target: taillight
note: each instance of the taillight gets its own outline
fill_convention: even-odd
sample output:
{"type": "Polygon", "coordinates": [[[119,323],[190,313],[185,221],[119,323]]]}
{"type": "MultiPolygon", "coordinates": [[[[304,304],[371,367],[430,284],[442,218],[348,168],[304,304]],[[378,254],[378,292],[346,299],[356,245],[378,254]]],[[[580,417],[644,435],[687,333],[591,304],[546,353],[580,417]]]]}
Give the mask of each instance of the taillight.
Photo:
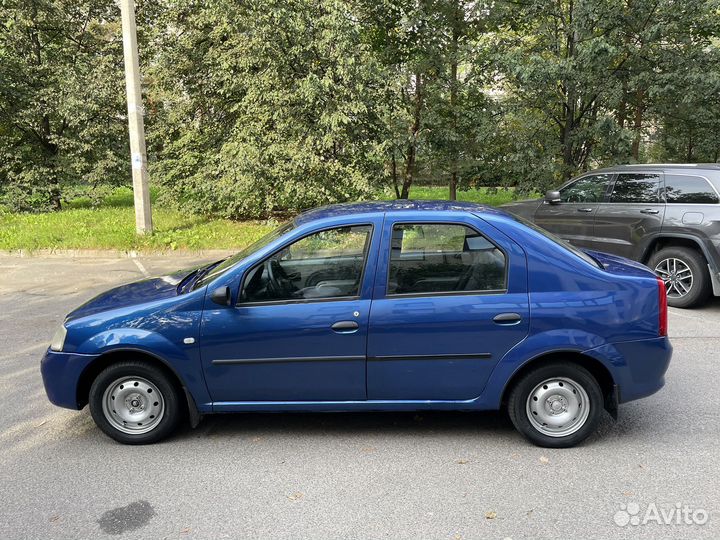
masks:
{"type": "Polygon", "coordinates": [[[668,330],[668,318],[667,295],[665,284],[662,279],[657,277],[658,289],[659,315],[659,328],[658,332],[659,336],[667,336],[668,330]]]}

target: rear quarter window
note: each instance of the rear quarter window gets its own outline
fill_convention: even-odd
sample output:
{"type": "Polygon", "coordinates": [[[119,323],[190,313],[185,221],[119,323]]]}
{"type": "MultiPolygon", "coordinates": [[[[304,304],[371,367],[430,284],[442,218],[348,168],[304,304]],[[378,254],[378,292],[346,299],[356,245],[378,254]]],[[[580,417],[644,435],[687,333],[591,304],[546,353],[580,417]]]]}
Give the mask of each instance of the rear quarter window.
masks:
{"type": "Polygon", "coordinates": [[[665,179],[665,194],[667,203],[672,204],[717,204],[719,201],[718,195],[707,179],[699,176],[666,174],[665,179]]]}

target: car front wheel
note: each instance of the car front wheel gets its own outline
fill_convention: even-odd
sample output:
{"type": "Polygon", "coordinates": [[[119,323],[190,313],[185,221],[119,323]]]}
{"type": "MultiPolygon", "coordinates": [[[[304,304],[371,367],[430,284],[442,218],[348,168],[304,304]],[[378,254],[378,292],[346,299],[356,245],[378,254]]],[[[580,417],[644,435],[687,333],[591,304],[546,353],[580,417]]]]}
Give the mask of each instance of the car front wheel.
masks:
{"type": "Polygon", "coordinates": [[[543,447],[558,448],[571,447],[583,441],[596,429],[603,410],[603,398],[601,390],[595,378],[585,369],[573,364],[554,362],[535,369],[524,375],[513,388],[508,398],[508,411],[511,419],[517,430],[533,443],[543,447]]]}
{"type": "Polygon", "coordinates": [[[702,254],[693,249],[682,247],[669,247],[660,250],[652,256],[648,264],[665,283],[669,306],[680,308],[688,308],[698,306],[708,299],[711,293],[711,284],[706,262],[702,254]]]}
{"type": "Polygon", "coordinates": [[[126,444],[149,444],[159,441],[172,433],[178,424],[181,414],[181,403],[176,390],[164,372],[154,366],[139,362],[128,361],[111,365],[100,373],[91,386],[89,397],[89,405],[91,414],[98,427],[116,441],[126,444]]]}

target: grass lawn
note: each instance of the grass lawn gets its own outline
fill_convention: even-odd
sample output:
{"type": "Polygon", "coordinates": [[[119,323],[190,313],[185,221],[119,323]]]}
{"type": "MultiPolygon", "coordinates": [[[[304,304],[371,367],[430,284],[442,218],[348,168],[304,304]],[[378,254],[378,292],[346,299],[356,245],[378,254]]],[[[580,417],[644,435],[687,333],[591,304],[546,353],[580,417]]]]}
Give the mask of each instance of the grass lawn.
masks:
{"type": "MultiPolygon", "coordinates": [[[[136,236],[135,231],[132,192],[129,188],[119,188],[103,200],[98,207],[92,209],[90,199],[80,198],[72,201],[60,212],[40,214],[0,213],[0,250],[79,249],[106,249],[147,251],[185,249],[193,250],[210,249],[239,249],[254,241],[273,228],[278,223],[259,221],[248,221],[238,222],[221,219],[212,219],[158,206],[153,206],[154,234],[144,237],[136,236]]],[[[496,205],[513,200],[515,196],[512,190],[498,190],[490,193],[486,188],[458,192],[459,200],[496,205]]],[[[411,192],[411,199],[447,199],[447,187],[416,187],[411,192]]],[[[394,195],[390,191],[378,194],[378,199],[392,199],[394,195]]]]}
{"type": "MultiPolygon", "coordinates": [[[[499,188],[495,190],[488,190],[488,188],[479,188],[457,192],[457,200],[463,201],[473,202],[495,206],[510,202],[517,198],[514,189],[507,189],[499,188]]],[[[435,200],[447,200],[449,192],[448,187],[434,187],[419,186],[411,188],[410,199],[435,200]]],[[[395,198],[394,192],[388,190],[383,198],[387,199],[391,199],[395,198]]]]}

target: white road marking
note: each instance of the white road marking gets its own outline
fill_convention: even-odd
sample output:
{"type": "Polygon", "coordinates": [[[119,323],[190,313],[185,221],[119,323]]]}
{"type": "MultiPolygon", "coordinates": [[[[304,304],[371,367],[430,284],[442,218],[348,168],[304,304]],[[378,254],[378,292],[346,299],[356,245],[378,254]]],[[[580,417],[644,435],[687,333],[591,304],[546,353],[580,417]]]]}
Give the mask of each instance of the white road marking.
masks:
{"type": "Polygon", "coordinates": [[[35,351],[39,349],[44,349],[48,347],[49,343],[39,343],[41,344],[36,344],[23,349],[2,355],[0,355],[0,360],[4,360],[8,359],[31,352],[35,351]]]}
{"type": "Polygon", "coordinates": [[[132,258],[132,260],[140,271],[145,277],[149,277],[150,274],[139,260],[135,258],[132,258]]]}

